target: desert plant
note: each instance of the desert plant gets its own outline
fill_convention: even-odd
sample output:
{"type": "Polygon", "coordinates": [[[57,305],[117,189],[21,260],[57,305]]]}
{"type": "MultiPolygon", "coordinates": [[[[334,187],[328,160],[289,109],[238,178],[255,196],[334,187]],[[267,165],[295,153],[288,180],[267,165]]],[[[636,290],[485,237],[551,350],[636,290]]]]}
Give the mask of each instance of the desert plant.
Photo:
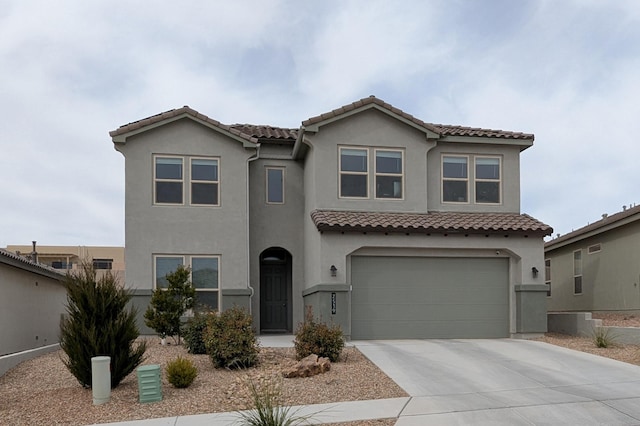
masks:
{"type": "Polygon", "coordinates": [[[187,348],[188,352],[194,354],[206,354],[206,347],[204,341],[204,333],[210,316],[217,315],[215,312],[211,311],[204,312],[196,311],[193,317],[188,319],[182,328],[182,335],[187,348]]]}
{"type": "Polygon", "coordinates": [[[198,373],[197,369],[191,360],[189,359],[178,356],[175,360],[169,362],[166,367],[167,379],[171,384],[177,388],[185,388],[191,385],[198,373]]]}
{"type": "Polygon", "coordinates": [[[232,369],[237,368],[246,368],[257,364],[259,348],[257,338],[252,326],[252,318],[243,308],[233,307],[217,315],[209,315],[204,335],[204,341],[207,352],[216,368],[223,367],[232,369]]]}
{"type": "Polygon", "coordinates": [[[277,382],[273,379],[259,382],[249,381],[248,384],[251,396],[253,409],[239,412],[241,419],[239,424],[251,426],[289,426],[306,424],[310,424],[311,416],[304,416],[298,415],[299,408],[294,410],[291,406],[281,405],[281,383],[277,382]]]}
{"type": "Polygon", "coordinates": [[[67,293],[66,317],[61,321],[60,345],[67,357],[62,361],[83,387],[92,387],[92,373],[91,358],[98,356],[110,356],[111,387],[114,388],[143,361],[146,348],[145,342],[140,342],[134,348],[134,343],[139,334],[136,322],[136,308],[126,308],[133,295],[118,284],[117,278],[108,271],[98,280],[92,262],[84,262],[79,271],[67,274],[64,283],[67,293]]]}
{"type": "Polygon", "coordinates": [[[342,331],[339,326],[334,324],[330,325],[315,319],[311,313],[308,313],[304,322],[300,324],[295,334],[294,345],[297,359],[299,360],[313,354],[323,357],[329,358],[330,362],[337,362],[344,346],[344,339],[342,331]]]}
{"type": "Polygon", "coordinates": [[[168,284],[167,288],[158,288],[153,291],[150,304],[144,315],[146,325],[154,330],[163,338],[170,336],[177,336],[177,342],[180,344],[181,318],[187,310],[193,308],[195,301],[195,288],[189,280],[190,272],[190,268],[180,265],[175,271],[167,274],[166,277],[168,284]]]}
{"type": "Polygon", "coordinates": [[[608,327],[595,327],[592,332],[591,339],[595,346],[599,348],[607,348],[611,346],[615,345],[616,336],[612,333],[608,327]]]}

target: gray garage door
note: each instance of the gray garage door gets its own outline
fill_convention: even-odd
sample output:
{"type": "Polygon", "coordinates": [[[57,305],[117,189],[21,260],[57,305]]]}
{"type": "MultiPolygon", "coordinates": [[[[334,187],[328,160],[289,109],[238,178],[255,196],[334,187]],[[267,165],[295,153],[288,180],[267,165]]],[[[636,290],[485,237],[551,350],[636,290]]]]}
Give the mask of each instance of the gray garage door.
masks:
{"type": "Polygon", "coordinates": [[[441,258],[354,256],[351,261],[352,275],[352,339],[446,338],[497,338],[509,336],[508,258],[441,258]]]}

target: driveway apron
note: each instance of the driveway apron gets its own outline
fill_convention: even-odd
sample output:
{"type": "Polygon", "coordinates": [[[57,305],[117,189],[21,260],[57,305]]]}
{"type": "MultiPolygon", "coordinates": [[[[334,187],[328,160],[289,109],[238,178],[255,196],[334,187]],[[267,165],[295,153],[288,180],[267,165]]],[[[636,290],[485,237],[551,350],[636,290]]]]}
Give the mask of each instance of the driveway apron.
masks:
{"type": "Polygon", "coordinates": [[[484,340],[425,340],[357,341],[353,344],[409,394],[411,398],[400,414],[397,425],[447,425],[486,424],[532,425],[555,424],[574,425],[640,425],[640,367],[625,363],[540,342],[514,339],[488,339],[484,340]]]}

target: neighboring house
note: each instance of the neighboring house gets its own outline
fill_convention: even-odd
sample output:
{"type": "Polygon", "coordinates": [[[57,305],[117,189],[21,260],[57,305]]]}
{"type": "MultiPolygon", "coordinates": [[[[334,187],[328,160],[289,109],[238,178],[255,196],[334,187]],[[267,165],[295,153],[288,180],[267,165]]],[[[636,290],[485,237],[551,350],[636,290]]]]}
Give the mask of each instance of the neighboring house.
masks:
{"type": "Polygon", "coordinates": [[[65,313],[66,291],[62,281],[64,275],[44,265],[36,263],[10,252],[0,249],[0,376],[20,362],[59,348],[59,329],[61,317],[65,313]]]}
{"type": "Polygon", "coordinates": [[[549,285],[548,298],[548,311],[640,311],[640,206],[634,206],[612,215],[603,215],[602,219],[572,232],[549,241],[545,245],[546,281],[549,285]]]}
{"type": "Polygon", "coordinates": [[[41,245],[35,246],[35,241],[31,246],[23,245],[8,245],[6,249],[19,255],[30,258],[37,257],[38,263],[47,265],[64,273],[68,272],[78,271],[81,267],[83,261],[91,261],[99,276],[102,272],[109,271],[123,280],[125,267],[124,258],[124,247],[86,246],[45,246],[41,245]]]}
{"type": "Polygon", "coordinates": [[[252,312],[256,328],[261,333],[294,331],[306,311],[341,326],[346,336],[355,339],[396,338],[487,338],[531,335],[546,332],[546,288],[542,274],[533,271],[544,270],[543,237],[552,233],[552,228],[520,212],[520,152],[533,145],[532,134],[426,123],[372,96],[302,122],[299,130],[245,124],[225,125],[186,106],[125,125],[109,133],[117,150],[125,156],[126,285],[136,290],[137,305],[146,308],[152,289],[166,285],[163,275],[181,265],[190,265],[199,300],[221,310],[237,304],[252,312]]]}

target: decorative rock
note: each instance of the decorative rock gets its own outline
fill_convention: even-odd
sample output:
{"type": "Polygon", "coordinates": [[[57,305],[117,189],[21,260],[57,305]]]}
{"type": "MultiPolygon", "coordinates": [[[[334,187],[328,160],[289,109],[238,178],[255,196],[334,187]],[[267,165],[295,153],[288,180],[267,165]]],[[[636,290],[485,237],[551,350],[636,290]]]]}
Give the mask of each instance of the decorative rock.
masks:
{"type": "Polygon", "coordinates": [[[283,376],[287,378],[302,377],[309,377],[324,373],[330,370],[331,364],[330,359],[323,357],[319,357],[315,354],[311,354],[301,360],[293,367],[283,372],[283,376]]]}

